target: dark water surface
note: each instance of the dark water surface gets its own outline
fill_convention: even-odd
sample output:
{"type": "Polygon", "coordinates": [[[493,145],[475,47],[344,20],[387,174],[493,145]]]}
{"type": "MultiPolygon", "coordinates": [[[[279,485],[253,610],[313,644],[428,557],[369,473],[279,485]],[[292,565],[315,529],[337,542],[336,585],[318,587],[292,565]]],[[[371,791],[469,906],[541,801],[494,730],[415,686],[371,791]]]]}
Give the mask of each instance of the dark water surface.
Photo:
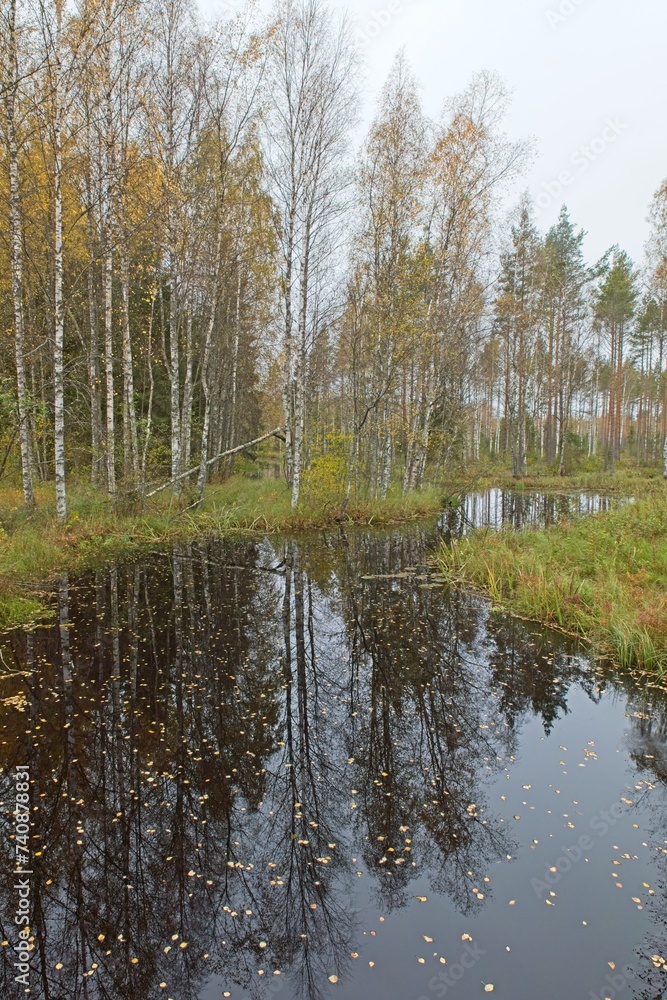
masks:
{"type": "Polygon", "coordinates": [[[507,1000],[559,1000],[597,997],[660,998],[667,987],[667,716],[663,691],[602,674],[564,640],[494,612],[482,598],[433,585],[427,565],[437,537],[415,533],[332,533],[299,541],[220,541],[183,545],[77,580],[61,580],[54,625],[3,637],[1,669],[28,673],[1,681],[2,833],[2,998],[26,996],[14,979],[17,896],[13,875],[14,766],[29,764],[32,783],[30,910],[37,946],[31,957],[31,996],[99,1000],[219,1000],[222,996],[399,1000],[493,996],[507,1000]]]}
{"type": "Polygon", "coordinates": [[[457,536],[475,529],[485,528],[498,529],[505,527],[520,530],[527,528],[542,528],[551,526],[566,518],[573,518],[604,512],[631,502],[631,498],[582,492],[557,494],[534,491],[515,491],[495,488],[476,493],[469,493],[442,515],[441,524],[444,529],[457,536]]]}

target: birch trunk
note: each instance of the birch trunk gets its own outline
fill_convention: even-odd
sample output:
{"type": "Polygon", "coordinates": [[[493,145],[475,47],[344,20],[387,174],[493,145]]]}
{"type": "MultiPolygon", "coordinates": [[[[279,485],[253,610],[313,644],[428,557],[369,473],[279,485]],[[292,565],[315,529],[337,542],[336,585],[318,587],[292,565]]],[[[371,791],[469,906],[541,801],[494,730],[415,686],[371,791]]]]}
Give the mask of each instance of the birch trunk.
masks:
{"type": "Polygon", "coordinates": [[[152,340],[155,308],[155,304],[157,293],[152,296],[148,333],[147,348],[147,363],[149,379],[149,394],[146,417],[146,425],[143,443],[141,463],[141,483],[142,501],[145,497],[147,458],[148,450],[152,429],[152,419],[154,388],[154,380],[152,350],[152,340]]]}
{"type": "Polygon", "coordinates": [[[293,439],[293,472],[291,504],[293,509],[298,506],[301,484],[302,457],[305,425],[305,390],[307,333],[310,271],[310,258],[312,227],[312,205],[305,227],[303,255],[300,276],[300,303],[297,352],[294,376],[294,416],[293,439]]]}
{"type": "Polygon", "coordinates": [[[180,486],[177,481],[181,468],[181,420],[180,397],[180,362],[177,296],[176,264],[174,252],[170,249],[169,278],[170,293],[169,316],[169,369],[170,391],[171,445],[171,463],[172,479],[176,484],[174,488],[176,495],[180,490],[180,486]]]}
{"type": "Polygon", "coordinates": [[[24,351],[25,323],[23,300],[23,255],[19,179],[18,146],[16,130],[16,116],[18,83],[19,77],[16,32],[16,0],[11,0],[9,12],[9,56],[11,79],[6,98],[10,192],[10,234],[12,291],[15,331],[15,353],[23,494],[26,505],[31,509],[35,504],[32,480],[32,454],[27,386],[24,351]]]}
{"type": "Polygon", "coordinates": [[[382,430],[382,447],[380,460],[379,475],[379,484],[380,496],[382,500],[386,499],[391,483],[392,459],[392,440],[390,426],[391,415],[388,410],[388,405],[385,403],[384,412],[384,418],[382,430]]]}
{"type": "Polygon", "coordinates": [[[114,377],[113,366],[113,259],[111,243],[111,234],[107,231],[105,235],[104,273],[104,360],[106,404],[106,439],[105,446],[107,489],[109,497],[114,498],[116,493],[115,455],[114,377]]]}
{"type": "Polygon", "coordinates": [[[194,363],[193,352],[192,309],[188,306],[186,316],[185,370],[181,421],[181,443],[180,448],[182,465],[187,468],[190,464],[191,444],[192,407],[193,395],[193,367],[194,363]]]}
{"type": "MultiPolygon", "coordinates": [[[[230,416],[227,446],[230,449],[234,447],[236,435],[236,417],[238,382],[238,366],[240,339],[241,309],[242,274],[239,261],[238,266],[239,270],[237,284],[234,339],[232,355],[231,389],[230,396],[230,416]]],[[[232,457],[228,463],[228,474],[231,474],[234,461],[232,457]]]]}
{"type": "Polygon", "coordinates": [[[219,225],[216,243],[216,254],[209,320],[206,327],[201,373],[201,383],[204,400],[204,411],[200,444],[200,465],[197,482],[198,495],[203,496],[208,476],[208,467],[207,462],[210,442],[211,406],[211,395],[209,379],[209,374],[211,350],[216,317],[223,231],[222,223],[219,225]]]}
{"type": "Polygon", "coordinates": [[[67,515],[65,450],[64,405],[64,355],[63,248],[62,144],[62,128],[64,113],[62,97],[61,62],[62,0],[58,0],[56,7],[55,65],[54,70],[53,97],[54,189],[54,442],[56,509],[58,519],[64,521],[67,515]]]}
{"type": "MultiPolygon", "coordinates": [[[[100,390],[99,363],[99,347],[95,283],[94,250],[92,207],[89,207],[89,253],[88,276],[88,311],[90,338],[88,357],[88,370],[91,416],[91,484],[99,485],[102,475],[103,455],[102,406],[100,390]]],[[[92,206],[92,195],[89,204],[92,206]]]]}
{"type": "Polygon", "coordinates": [[[127,480],[132,480],[138,472],[138,440],[133,371],[133,355],[131,338],[129,300],[130,294],[130,272],[127,251],[123,249],[120,263],[122,303],[122,366],[123,388],[123,436],[124,458],[124,475],[127,480]]]}
{"type": "Polygon", "coordinates": [[[429,399],[419,420],[417,429],[411,436],[409,451],[409,459],[404,478],[403,487],[403,492],[407,493],[421,488],[425,471],[430,437],[430,426],[434,404],[433,400],[429,399]]]}
{"type": "Polygon", "coordinates": [[[211,307],[211,312],[207,326],[202,363],[201,383],[204,400],[204,411],[200,447],[200,465],[197,483],[197,489],[200,495],[203,496],[208,476],[208,467],[207,463],[209,450],[211,415],[211,396],[209,380],[210,353],[215,320],[215,302],[211,307]]]}
{"type": "Polygon", "coordinates": [[[112,93],[111,39],[109,34],[112,17],[109,3],[106,3],[106,14],[104,54],[105,58],[105,93],[104,176],[103,197],[104,307],[104,356],[106,403],[106,457],[107,491],[110,498],[114,500],[116,493],[115,426],[113,349],[113,259],[115,196],[115,171],[116,167],[114,143],[112,93]]]}
{"type": "Polygon", "coordinates": [[[296,362],[294,370],[294,403],[293,436],[292,485],[291,504],[293,509],[298,505],[301,486],[301,477],[302,455],[304,432],[304,413],[305,395],[303,386],[305,363],[305,346],[300,339],[297,349],[296,362]]]}
{"type": "Polygon", "coordinates": [[[293,434],[294,412],[293,383],[293,342],[292,287],[294,260],[294,234],[296,209],[292,203],[289,219],[286,252],[285,295],[285,333],[284,350],[285,354],[283,383],[282,388],[282,398],[285,421],[285,427],[286,479],[289,486],[293,486],[293,434]]]}

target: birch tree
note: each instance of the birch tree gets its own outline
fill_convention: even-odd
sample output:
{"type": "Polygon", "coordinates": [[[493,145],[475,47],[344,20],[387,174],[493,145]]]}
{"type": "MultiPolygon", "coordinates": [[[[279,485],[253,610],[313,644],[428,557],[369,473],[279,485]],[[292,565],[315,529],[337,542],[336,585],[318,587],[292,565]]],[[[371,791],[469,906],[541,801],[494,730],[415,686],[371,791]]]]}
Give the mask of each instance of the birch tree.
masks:
{"type": "MultiPolygon", "coordinates": [[[[249,25],[245,16],[214,26],[209,43],[211,52],[206,61],[203,83],[203,102],[206,110],[208,134],[213,145],[212,198],[208,205],[214,224],[210,233],[204,272],[207,276],[207,310],[200,376],[204,405],[200,443],[200,467],[197,482],[198,494],[203,495],[208,477],[213,397],[211,379],[213,340],[218,310],[223,262],[223,240],[227,218],[227,197],[231,182],[230,173],[250,142],[260,105],[259,89],[263,78],[265,61],[254,38],[249,37],[249,25]]],[[[238,357],[240,296],[237,292],[236,328],[231,403],[232,420],[235,413],[238,357]]],[[[233,429],[226,444],[229,449],[235,445],[233,429]]],[[[242,279],[237,276],[237,288],[242,279]]]]}
{"type": "MultiPolygon", "coordinates": [[[[366,272],[368,285],[368,328],[361,331],[367,338],[365,385],[362,398],[355,402],[355,440],[368,422],[373,429],[372,479],[380,496],[386,496],[391,480],[394,432],[394,395],[403,376],[403,413],[406,400],[405,382],[411,375],[414,382],[417,357],[415,337],[410,344],[409,331],[418,328],[419,301],[413,293],[417,280],[416,256],[423,205],[422,195],[426,169],[426,128],[414,80],[403,53],[399,53],[383,90],[379,111],[371,127],[362,156],[359,181],[363,226],[358,242],[359,267],[366,272]]],[[[408,416],[406,434],[409,449],[417,433],[413,418],[408,416]]]]}
{"type": "Polygon", "coordinates": [[[164,248],[168,313],[166,328],[162,330],[164,342],[164,357],[170,385],[170,442],[172,479],[177,483],[182,468],[181,349],[180,343],[189,304],[185,269],[188,258],[186,249],[189,218],[185,203],[186,166],[196,147],[200,122],[200,89],[195,70],[195,27],[193,6],[186,0],[157,0],[150,6],[151,47],[150,103],[147,118],[147,141],[151,143],[159,159],[162,176],[161,222],[164,228],[164,248]]]}
{"type": "Polygon", "coordinates": [[[26,505],[30,509],[34,506],[32,448],[30,434],[30,419],[25,358],[25,326],[23,260],[23,234],[20,189],[19,157],[22,108],[20,88],[25,67],[21,67],[19,56],[19,32],[27,32],[27,26],[19,23],[17,16],[17,0],[9,0],[2,12],[2,43],[0,50],[3,70],[0,85],[4,98],[4,133],[9,179],[9,229],[11,265],[11,277],[17,393],[17,403],[23,492],[26,505]]]}
{"type": "Polygon", "coordinates": [[[353,85],[356,60],[346,21],[337,22],[322,0],[288,0],[277,7],[269,39],[270,46],[265,125],[266,146],[272,192],[279,213],[284,366],[282,394],[286,428],[287,477],[292,489],[292,507],[297,506],[300,494],[306,419],[306,389],[307,357],[313,342],[319,310],[316,291],[337,239],[331,229],[343,210],[343,194],[348,182],[345,169],[347,149],[356,113],[357,101],[353,85]]]}
{"type": "Polygon", "coordinates": [[[40,0],[39,21],[45,60],[45,92],[40,97],[45,132],[51,144],[53,195],[53,280],[52,303],[53,329],[54,442],[56,506],[58,520],[65,520],[67,512],[65,442],[65,404],[64,337],[65,309],[63,295],[64,250],[63,239],[63,146],[68,92],[76,70],[78,53],[75,46],[71,54],[66,52],[63,35],[65,11],[64,0],[40,0]]]}
{"type": "MultiPolygon", "coordinates": [[[[467,419],[467,391],[473,362],[479,351],[480,321],[486,300],[485,289],[490,284],[493,242],[494,202],[507,183],[517,176],[527,157],[529,146],[526,142],[510,140],[502,129],[509,105],[509,96],[501,79],[496,74],[482,73],[475,76],[463,92],[447,102],[436,134],[430,167],[430,199],[427,237],[432,256],[431,276],[429,288],[429,313],[433,339],[434,377],[427,380],[422,407],[429,415],[420,439],[421,463],[423,468],[430,431],[430,413],[434,413],[445,447],[461,436],[461,422],[467,419]]],[[[419,485],[413,477],[407,484],[419,485]]]]}

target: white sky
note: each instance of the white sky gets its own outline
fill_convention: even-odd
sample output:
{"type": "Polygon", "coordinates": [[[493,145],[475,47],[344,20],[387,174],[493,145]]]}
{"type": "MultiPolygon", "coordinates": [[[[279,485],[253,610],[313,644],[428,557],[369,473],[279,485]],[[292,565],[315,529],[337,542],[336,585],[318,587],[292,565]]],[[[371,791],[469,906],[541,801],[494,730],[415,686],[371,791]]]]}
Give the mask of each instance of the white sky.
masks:
{"type": "MultiPolygon", "coordinates": [[[[553,224],[562,203],[567,203],[573,221],[587,231],[586,254],[591,263],[617,242],[640,264],[648,231],[646,218],[651,197],[667,173],[667,87],[665,83],[665,48],[667,44],[667,2],[661,0],[434,0],[330,0],[331,6],[350,12],[362,41],[366,65],[364,116],[369,121],[374,112],[376,99],[398,49],[403,46],[421,85],[425,114],[436,118],[446,97],[462,89],[475,71],[498,70],[514,94],[507,130],[512,137],[534,136],[537,152],[518,189],[528,188],[535,199],[541,194],[543,207],[536,216],[541,230],[553,224]],[[558,176],[565,170],[569,175],[560,195],[557,191],[558,176]],[[617,123],[616,130],[605,130],[607,119],[617,123]],[[547,193],[544,185],[552,185],[553,195],[547,193]],[[588,146],[589,154],[576,152],[588,146]]],[[[240,8],[242,0],[198,0],[205,16],[240,8]]],[[[269,11],[271,0],[258,0],[259,9],[269,11]]]]}

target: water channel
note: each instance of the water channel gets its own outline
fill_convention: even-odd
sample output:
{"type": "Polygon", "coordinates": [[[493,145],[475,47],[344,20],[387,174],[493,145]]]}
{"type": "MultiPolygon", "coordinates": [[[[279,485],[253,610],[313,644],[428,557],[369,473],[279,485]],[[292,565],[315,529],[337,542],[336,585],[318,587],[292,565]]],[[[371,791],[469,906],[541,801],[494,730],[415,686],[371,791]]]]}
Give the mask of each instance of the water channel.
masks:
{"type": "MultiPolygon", "coordinates": [[[[24,997],[26,988],[15,981],[14,768],[26,764],[31,776],[30,914],[36,945],[30,957],[30,996],[55,1000],[216,1000],[220,998],[471,999],[491,992],[501,1000],[586,1000],[598,997],[656,1000],[667,993],[667,696],[662,686],[619,676],[564,638],[498,613],[481,596],[445,588],[433,576],[432,555],[443,533],[465,530],[466,522],[517,523],[484,497],[448,514],[437,528],[379,532],[334,530],[301,539],[220,540],[177,545],[76,579],[62,576],[54,596],[55,618],[41,627],[0,636],[3,675],[0,742],[2,998],[24,997]]],[[[531,499],[521,517],[532,525],[545,504],[531,499]]]]}

